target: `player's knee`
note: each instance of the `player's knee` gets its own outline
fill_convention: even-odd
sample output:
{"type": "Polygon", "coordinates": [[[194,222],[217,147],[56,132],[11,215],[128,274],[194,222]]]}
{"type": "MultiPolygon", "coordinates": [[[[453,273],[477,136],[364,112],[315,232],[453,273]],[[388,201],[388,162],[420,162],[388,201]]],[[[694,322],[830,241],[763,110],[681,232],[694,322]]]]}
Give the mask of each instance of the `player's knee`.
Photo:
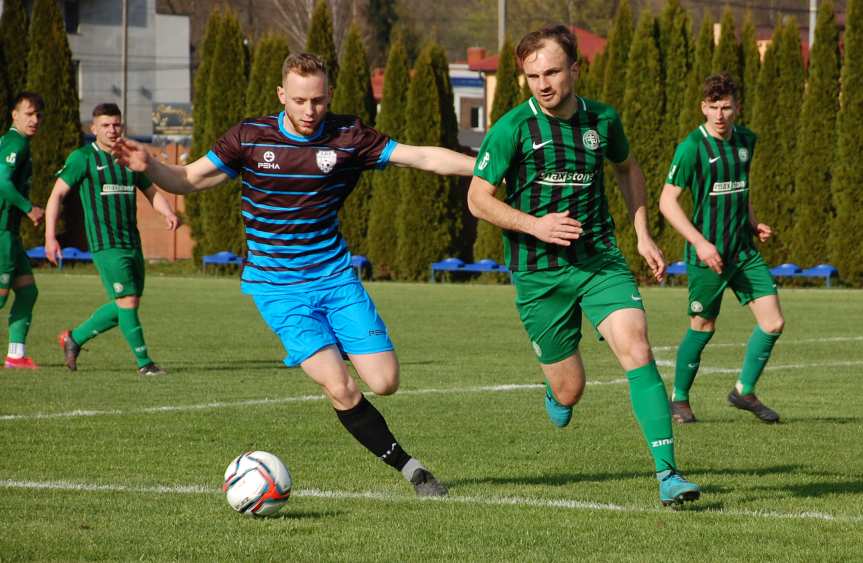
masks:
{"type": "Polygon", "coordinates": [[[579,384],[574,382],[573,383],[564,385],[558,390],[554,390],[555,399],[561,404],[568,406],[573,406],[579,402],[584,392],[584,383],[579,384]]]}
{"type": "Polygon", "coordinates": [[[653,359],[650,347],[646,340],[640,340],[631,344],[628,350],[629,359],[631,364],[635,366],[643,366],[649,363],[653,359]]]}
{"type": "Polygon", "coordinates": [[[381,374],[380,373],[378,378],[370,379],[367,383],[371,391],[378,395],[390,395],[395,393],[398,389],[400,384],[399,371],[397,365],[393,368],[389,368],[385,373],[381,374]]]}
{"type": "Polygon", "coordinates": [[[353,381],[349,379],[348,380],[330,381],[323,385],[327,394],[335,403],[342,404],[352,404],[356,403],[360,395],[359,391],[353,381]]]}
{"type": "Polygon", "coordinates": [[[784,317],[780,315],[777,317],[768,321],[768,322],[761,324],[761,328],[766,332],[773,334],[779,334],[783,332],[785,322],[784,317]]]}

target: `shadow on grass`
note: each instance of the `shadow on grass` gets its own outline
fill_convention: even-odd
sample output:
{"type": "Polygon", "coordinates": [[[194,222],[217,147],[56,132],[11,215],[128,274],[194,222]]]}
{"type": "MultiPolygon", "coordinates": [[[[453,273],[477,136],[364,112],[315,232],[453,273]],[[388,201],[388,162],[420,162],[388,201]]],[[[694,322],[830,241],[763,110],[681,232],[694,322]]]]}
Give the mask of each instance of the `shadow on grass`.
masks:
{"type": "Polygon", "coordinates": [[[320,511],[295,511],[288,509],[284,509],[275,515],[265,518],[268,520],[319,520],[326,518],[330,518],[339,517],[346,513],[345,511],[336,510],[320,511]]]}
{"type": "Polygon", "coordinates": [[[644,472],[621,472],[619,473],[565,473],[549,475],[523,476],[514,476],[508,477],[504,476],[482,477],[459,479],[446,479],[447,486],[474,485],[488,484],[493,485],[531,485],[562,486],[582,482],[592,482],[613,481],[644,478],[651,475],[644,472]]]}
{"type": "Polygon", "coordinates": [[[775,491],[792,495],[796,497],[805,497],[810,498],[831,495],[859,495],[863,494],[863,480],[857,480],[855,481],[824,481],[812,483],[790,484],[786,483],[769,486],[763,486],[753,487],[753,490],[764,491],[775,491]]]}

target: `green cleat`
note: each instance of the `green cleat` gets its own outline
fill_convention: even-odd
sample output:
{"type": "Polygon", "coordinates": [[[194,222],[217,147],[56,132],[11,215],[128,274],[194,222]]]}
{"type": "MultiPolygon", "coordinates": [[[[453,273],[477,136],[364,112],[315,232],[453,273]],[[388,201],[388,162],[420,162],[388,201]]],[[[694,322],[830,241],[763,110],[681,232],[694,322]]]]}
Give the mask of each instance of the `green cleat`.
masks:
{"type": "Polygon", "coordinates": [[[549,382],[545,382],[546,391],[545,396],[545,407],[549,418],[554,425],[560,428],[566,427],[569,423],[572,417],[572,407],[560,404],[556,399],[548,383],[549,382]]]}
{"type": "Polygon", "coordinates": [[[687,501],[694,501],[699,499],[701,492],[699,486],[686,480],[682,475],[673,470],[668,470],[656,474],[659,481],[660,501],[663,506],[676,505],[680,505],[687,501]]]}

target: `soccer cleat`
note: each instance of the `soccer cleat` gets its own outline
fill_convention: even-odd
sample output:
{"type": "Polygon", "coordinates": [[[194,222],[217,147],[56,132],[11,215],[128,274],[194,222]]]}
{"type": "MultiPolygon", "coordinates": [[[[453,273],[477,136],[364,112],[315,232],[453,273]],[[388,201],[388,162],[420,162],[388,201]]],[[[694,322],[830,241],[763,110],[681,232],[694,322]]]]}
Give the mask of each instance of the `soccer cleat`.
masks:
{"type": "Polygon", "coordinates": [[[736,388],[728,394],[728,401],[730,405],[742,410],[746,410],[752,412],[757,418],[766,423],[778,423],[780,419],[780,415],[762,403],[754,394],[740,395],[736,388]]]}
{"type": "Polygon", "coordinates": [[[82,348],[73,340],[70,329],[62,332],[58,336],[58,341],[63,351],[65,364],[70,371],[77,371],[77,358],[82,348]]]}
{"type": "Polygon", "coordinates": [[[26,356],[19,358],[13,358],[6,356],[4,364],[5,368],[26,369],[30,369],[35,370],[39,368],[32,358],[26,356]]]}
{"type": "Polygon", "coordinates": [[[560,404],[554,396],[547,381],[545,384],[546,389],[545,396],[545,407],[549,418],[554,425],[560,428],[566,427],[569,423],[572,417],[572,407],[560,404]]]}
{"type": "Polygon", "coordinates": [[[694,501],[700,498],[701,492],[699,486],[686,480],[683,476],[674,470],[668,470],[658,474],[660,502],[663,506],[678,505],[688,501],[694,501]]]}
{"type": "Polygon", "coordinates": [[[688,400],[684,400],[682,401],[670,401],[670,407],[672,418],[675,422],[683,424],[686,423],[695,423],[697,420],[692,411],[688,400]]]}
{"type": "Polygon", "coordinates": [[[154,377],[167,375],[167,371],[161,368],[153,362],[150,363],[138,369],[138,375],[146,377],[154,377]]]}
{"type": "Polygon", "coordinates": [[[447,488],[443,485],[425,468],[419,467],[414,472],[410,480],[414,487],[417,496],[424,497],[440,497],[447,496],[448,492],[447,488]]]}

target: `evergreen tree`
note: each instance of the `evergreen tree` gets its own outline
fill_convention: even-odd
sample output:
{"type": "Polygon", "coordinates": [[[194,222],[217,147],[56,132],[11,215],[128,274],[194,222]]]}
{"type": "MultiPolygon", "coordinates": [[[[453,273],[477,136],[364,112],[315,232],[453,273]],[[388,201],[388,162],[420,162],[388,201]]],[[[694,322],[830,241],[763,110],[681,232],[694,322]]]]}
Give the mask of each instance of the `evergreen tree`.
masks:
{"type": "Polygon", "coordinates": [[[629,0],[622,0],[619,5],[613,21],[608,43],[606,47],[605,76],[603,82],[603,88],[602,101],[619,109],[623,102],[626,86],[626,78],[627,60],[630,50],[633,32],[633,23],[629,0]]]}
{"type": "Polygon", "coordinates": [[[863,144],[863,130],[860,126],[863,121],[863,2],[859,0],[849,0],[847,4],[844,44],[844,58],[841,74],[840,110],[837,119],[837,144],[835,165],[833,169],[832,188],[835,217],[831,223],[828,243],[831,261],[837,268],[842,279],[856,287],[863,287],[863,254],[860,249],[860,235],[863,231],[863,189],[863,162],[858,151],[863,144]]]}
{"type": "Polygon", "coordinates": [[[701,27],[696,41],[694,61],[687,81],[686,92],[682,109],[680,115],[678,139],[682,139],[693,129],[703,123],[704,117],[700,108],[700,103],[702,99],[702,88],[704,81],[711,73],[714,46],[713,23],[708,12],[705,12],[701,27]]]}
{"type": "MultiPolygon", "coordinates": [[[[203,156],[209,151],[216,139],[207,134],[207,113],[210,71],[215,62],[214,53],[223,25],[223,15],[219,8],[210,13],[200,45],[200,57],[194,78],[193,115],[193,130],[189,158],[192,162],[203,156]]],[[[196,261],[205,255],[203,242],[204,234],[204,223],[202,213],[202,202],[207,193],[188,194],[184,199],[184,221],[189,225],[191,237],[196,243],[193,249],[193,255],[196,261]]]]}
{"type": "Polygon", "coordinates": [[[439,95],[442,129],[441,146],[455,150],[459,149],[458,134],[458,124],[455,112],[454,95],[449,74],[449,65],[445,49],[440,44],[433,42],[431,46],[431,59],[439,95]]]}
{"type": "MultiPolygon", "coordinates": [[[[644,9],[641,13],[628,57],[626,87],[622,109],[623,124],[631,145],[631,153],[638,162],[644,174],[646,184],[648,217],[651,230],[655,233],[657,223],[659,193],[662,187],[667,165],[662,160],[666,152],[665,146],[667,142],[659,133],[662,129],[663,113],[657,110],[663,98],[660,58],[656,33],[656,21],[650,10],[644,9]]],[[[618,242],[632,267],[643,274],[647,274],[647,268],[637,251],[637,243],[631,220],[627,217],[615,218],[618,229],[618,242]]]]}
{"type": "MultiPolygon", "coordinates": [[[[363,43],[358,27],[354,24],[350,28],[343,43],[338,82],[331,105],[331,111],[340,114],[356,115],[366,124],[373,125],[376,111],[376,106],[371,89],[370,73],[363,43]]],[[[364,256],[368,252],[367,236],[372,186],[371,173],[363,173],[340,213],[341,231],[353,253],[364,256]]]]}
{"type": "MultiPolygon", "coordinates": [[[[772,93],[773,102],[780,109],[778,114],[779,152],[763,151],[765,147],[762,143],[762,157],[767,156],[776,162],[781,167],[774,199],[768,203],[762,198],[758,201],[766,207],[755,206],[755,211],[760,220],[770,225],[774,229],[774,234],[770,241],[760,248],[765,259],[769,264],[791,261],[789,246],[792,232],[794,208],[795,179],[794,172],[797,168],[797,144],[805,78],[799,30],[795,18],[789,18],[782,27],[777,50],[779,68],[778,77],[778,89],[772,93]]],[[[753,185],[758,195],[758,186],[753,185]]]]}
{"type": "Polygon", "coordinates": [[[796,185],[790,255],[795,263],[805,266],[812,266],[826,261],[828,254],[827,244],[830,231],[830,219],[833,215],[833,203],[830,194],[835,151],[836,114],[839,110],[839,78],[840,68],[839,33],[833,12],[833,0],[824,0],[819,8],[814,41],[810,54],[809,77],[801,113],[796,162],[796,185]]]}
{"type": "MultiPolygon", "coordinates": [[[[31,142],[31,155],[34,164],[30,199],[36,204],[44,207],[54,183],[54,175],[62,166],[67,155],[81,144],[79,104],[73,71],[71,52],[66,35],[63,18],[55,0],[34,0],[30,30],[30,42],[40,48],[30,50],[27,65],[27,89],[41,94],[45,101],[43,120],[38,133],[31,142]]],[[[22,221],[21,234],[26,249],[43,241],[40,233],[27,221],[22,221]]]]}
{"type": "Polygon", "coordinates": [[[712,72],[716,74],[723,72],[728,73],[736,84],[741,84],[741,51],[736,38],[735,23],[734,16],[730,7],[726,6],[721,17],[721,32],[719,40],[713,55],[712,72]]]}
{"type": "Polygon", "coordinates": [[[528,100],[532,96],[526,76],[522,73],[520,76],[520,101],[524,101],[528,100]]]}
{"type": "Polygon", "coordinates": [[[387,58],[387,48],[391,41],[393,29],[398,19],[396,0],[368,0],[366,10],[366,26],[369,32],[370,38],[368,57],[373,67],[377,67],[385,63],[387,58]]]}
{"type": "MultiPolygon", "coordinates": [[[[450,254],[454,247],[455,234],[460,231],[460,216],[456,218],[451,208],[452,184],[448,178],[409,168],[404,170],[401,180],[402,194],[396,220],[398,233],[396,270],[400,279],[417,280],[425,279],[430,264],[450,254]]],[[[408,91],[406,112],[411,118],[407,121],[405,133],[406,143],[414,145],[440,145],[445,134],[440,109],[441,94],[433,60],[436,44],[430,44],[424,48],[417,60],[408,91]]]]}
{"type": "Polygon", "coordinates": [[[333,19],[329,4],[326,0],[317,0],[310,21],[307,39],[306,51],[318,55],[325,63],[328,70],[328,79],[331,86],[336,86],[339,71],[338,62],[333,36],[333,19]]]}
{"type": "MultiPolygon", "coordinates": [[[[627,64],[632,42],[633,28],[632,14],[630,8],[629,0],[622,0],[619,5],[613,21],[609,39],[606,49],[605,74],[603,82],[603,92],[601,101],[611,105],[621,113],[625,95],[627,74],[627,64]]],[[[631,226],[627,208],[610,166],[605,165],[605,189],[609,210],[618,228],[620,235],[619,240],[624,241],[631,226]]]]}
{"type": "Polygon", "coordinates": [[[751,11],[747,11],[741,37],[742,66],[742,82],[739,86],[740,90],[741,113],[738,117],[738,123],[745,124],[752,122],[754,111],[758,77],[760,69],[761,61],[757,40],[756,30],[751,11]]]}
{"type": "MultiPolygon", "coordinates": [[[[516,60],[514,48],[508,37],[501,48],[496,76],[497,80],[491,115],[490,126],[493,126],[496,121],[520,102],[520,87],[518,81],[519,72],[516,60]]],[[[477,233],[473,248],[473,254],[474,260],[490,258],[499,263],[504,261],[501,230],[496,226],[480,219],[477,224],[477,233]]],[[[504,195],[505,189],[498,189],[496,195],[501,199],[504,195]]]]}
{"type": "Polygon", "coordinates": [[[24,89],[27,79],[27,62],[29,50],[28,24],[28,16],[21,0],[4,0],[0,20],[0,64],[3,68],[1,77],[5,82],[0,89],[0,100],[3,104],[2,116],[0,116],[0,131],[5,131],[11,123],[10,106],[11,98],[24,89]]]}
{"type": "MultiPolygon", "coordinates": [[[[223,21],[213,51],[213,62],[209,74],[205,134],[207,138],[217,139],[244,117],[247,82],[245,60],[244,36],[236,15],[229,7],[223,14],[223,21]]],[[[239,254],[243,252],[244,244],[243,228],[240,211],[240,181],[234,180],[216,189],[204,193],[200,201],[203,232],[203,240],[197,241],[205,254],[226,250],[239,254]]]]}
{"type": "MultiPolygon", "coordinates": [[[[660,138],[663,145],[663,151],[659,164],[660,184],[664,184],[663,177],[672,159],[676,144],[680,140],[678,122],[684,105],[687,80],[691,65],[691,22],[687,13],[682,7],[679,0],[668,0],[660,16],[660,39],[659,43],[662,66],[662,87],[665,98],[660,138]]],[[[666,225],[661,214],[656,214],[657,222],[653,232],[665,255],[670,260],[676,260],[683,246],[683,239],[674,228],[666,225]]],[[[690,205],[684,197],[681,202],[685,209],[690,205]]],[[[658,206],[658,201],[652,201],[651,205],[658,206]]]]}
{"type": "MultiPolygon", "coordinates": [[[[394,267],[397,258],[398,232],[395,224],[400,202],[402,169],[393,166],[372,176],[372,196],[367,239],[368,247],[368,256],[372,264],[374,276],[378,278],[391,278],[394,274],[394,267]]],[[[397,140],[402,139],[405,131],[407,95],[409,87],[409,72],[406,49],[401,38],[397,37],[390,47],[385,73],[385,78],[381,109],[377,121],[377,130],[397,140]]]]}
{"type": "Polygon", "coordinates": [[[286,37],[276,34],[268,34],[259,40],[255,47],[246,95],[245,116],[256,116],[269,115],[281,112],[283,107],[278,98],[277,87],[282,85],[282,64],[290,52],[288,41],[286,37]]]}
{"type": "Polygon", "coordinates": [[[580,68],[580,77],[578,86],[576,90],[580,96],[590,99],[595,100],[601,99],[602,95],[605,68],[606,52],[602,51],[595,56],[593,63],[586,68],[580,68]]]}

